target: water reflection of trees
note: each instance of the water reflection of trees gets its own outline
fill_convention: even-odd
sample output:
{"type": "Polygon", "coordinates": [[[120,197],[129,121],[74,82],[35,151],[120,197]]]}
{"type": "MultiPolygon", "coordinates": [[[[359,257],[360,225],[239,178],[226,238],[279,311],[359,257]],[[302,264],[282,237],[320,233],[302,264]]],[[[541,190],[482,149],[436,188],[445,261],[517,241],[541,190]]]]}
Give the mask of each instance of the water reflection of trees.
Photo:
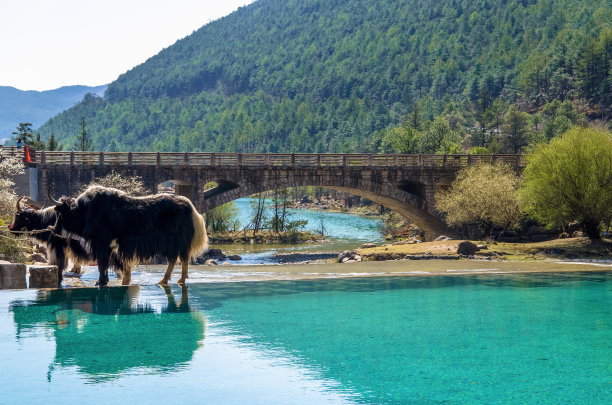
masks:
{"type": "Polygon", "coordinates": [[[95,380],[117,377],[124,371],[137,368],[159,371],[173,371],[188,363],[204,338],[205,318],[201,312],[190,310],[187,287],[182,288],[179,303],[175,299],[171,287],[164,288],[168,301],[157,310],[150,305],[138,303],[140,286],[128,286],[96,289],[90,288],[39,291],[35,300],[25,301],[14,301],[11,305],[18,339],[29,332],[43,329],[51,331],[56,341],[56,355],[50,370],[57,366],[76,366],[78,370],[95,380]]]}

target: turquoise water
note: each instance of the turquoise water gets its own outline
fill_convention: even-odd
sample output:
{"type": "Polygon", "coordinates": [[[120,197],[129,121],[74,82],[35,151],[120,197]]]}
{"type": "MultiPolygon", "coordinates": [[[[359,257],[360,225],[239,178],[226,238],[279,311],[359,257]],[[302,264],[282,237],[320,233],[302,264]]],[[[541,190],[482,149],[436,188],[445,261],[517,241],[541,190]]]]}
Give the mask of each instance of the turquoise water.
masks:
{"type": "MultiPolygon", "coordinates": [[[[221,249],[229,254],[239,254],[243,260],[232,263],[249,265],[264,263],[277,263],[278,259],[274,255],[295,252],[340,252],[357,248],[365,242],[381,243],[384,239],[380,231],[382,221],[379,219],[344,213],[320,211],[304,209],[288,209],[290,221],[303,220],[308,221],[303,229],[316,233],[320,231],[322,223],[325,229],[326,241],[293,245],[285,244],[217,244],[212,247],[221,249]]],[[[234,201],[237,211],[237,219],[240,224],[239,230],[248,224],[251,218],[250,198],[243,198],[234,201]]]]}
{"type": "MultiPolygon", "coordinates": [[[[301,220],[307,220],[304,230],[311,231],[316,233],[320,231],[322,222],[325,229],[325,235],[333,239],[351,240],[355,241],[378,242],[384,240],[380,230],[381,220],[376,218],[371,218],[345,213],[319,211],[306,209],[288,209],[289,217],[290,221],[301,220]]],[[[251,219],[251,212],[250,199],[246,198],[234,200],[238,213],[237,217],[242,227],[249,223],[251,219]]],[[[273,215],[269,211],[267,215],[273,215]]]]}
{"type": "Polygon", "coordinates": [[[612,398],[612,273],[596,273],[368,278],[327,280],[192,284],[186,289],[143,286],[47,291],[0,291],[0,352],[3,356],[0,377],[0,403],[13,404],[47,403],[90,404],[132,401],[136,403],[301,404],[338,403],[549,403],[604,404],[612,398]]]}

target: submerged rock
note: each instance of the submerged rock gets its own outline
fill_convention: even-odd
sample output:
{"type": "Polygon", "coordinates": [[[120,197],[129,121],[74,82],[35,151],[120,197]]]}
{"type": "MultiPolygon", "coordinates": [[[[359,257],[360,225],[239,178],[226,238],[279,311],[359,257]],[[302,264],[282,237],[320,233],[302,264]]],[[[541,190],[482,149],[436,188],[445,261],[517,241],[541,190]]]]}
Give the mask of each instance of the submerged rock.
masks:
{"type": "Polygon", "coordinates": [[[200,256],[196,259],[197,264],[205,264],[208,260],[212,259],[215,261],[223,261],[227,259],[227,256],[220,250],[222,249],[210,249],[208,252],[200,256]]]}

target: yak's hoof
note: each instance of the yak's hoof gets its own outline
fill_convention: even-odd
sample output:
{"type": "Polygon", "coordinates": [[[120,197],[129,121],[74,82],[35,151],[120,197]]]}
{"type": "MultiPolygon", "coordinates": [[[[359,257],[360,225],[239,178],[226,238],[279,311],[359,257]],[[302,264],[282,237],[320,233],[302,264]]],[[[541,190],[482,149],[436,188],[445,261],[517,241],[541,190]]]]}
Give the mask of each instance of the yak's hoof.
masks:
{"type": "Polygon", "coordinates": [[[163,286],[168,285],[168,280],[164,279],[163,279],[158,283],[163,286]]]}
{"type": "Polygon", "coordinates": [[[182,278],[180,279],[176,282],[180,285],[185,285],[185,281],[187,280],[182,278]]]}
{"type": "Polygon", "coordinates": [[[106,287],[108,283],[109,282],[105,282],[97,281],[95,285],[101,287],[106,287]]]}

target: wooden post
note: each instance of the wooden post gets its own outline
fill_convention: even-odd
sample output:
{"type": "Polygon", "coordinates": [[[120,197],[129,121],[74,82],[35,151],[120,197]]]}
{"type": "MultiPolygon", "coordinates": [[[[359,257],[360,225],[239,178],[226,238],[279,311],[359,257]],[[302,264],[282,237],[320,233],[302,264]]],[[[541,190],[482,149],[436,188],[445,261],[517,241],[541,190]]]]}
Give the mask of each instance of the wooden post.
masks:
{"type": "Polygon", "coordinates": [[[268,153],[266,153],[264,159],[264,164],[265,166],[269,166],[270,164],[270,158],[268,153]]]}
{"type": "Polygon", "coordinates": [[[368,156],[368,166],[372,167],[373,165],[373,156],[374,155],[370,154],[368,156]]]}
{"type": "Polygon", "coordinates": [[[237,153],[237,165],[240,166],[243,164],[242,153],[237,153]]]}
{"type": "Polygon", "coordinates": [[[520,159],[520,155],[519,154],[515,154],[515,169],[518,170],[519,166],[520,159]]]}
{"type": "Polygon", "coordinates": [[[446,167],[447,165],[447,156],[446,152],[443,156],[443,166],[446,167]]]}
{"type": "Polygon", "coordinates": [[[157,166],[160,166],[161,164],[161,156],[160,152],[157,152],[156,157],[156,162],[157,166]]]}
{"type": "Polygon", "coordinates": [[[75,163],[75,152],[73,151],[71,151],[70,156],[70,165],[74,165],[75,163]]]}
{"type": "Polygon", "coordinates": [[[132,152],[128,152],[128,165],[131,166],[133,165],[133,156],[132,152]]]}
{"type": "Polygon", "coordinates": [[[316,164],[317,166],[321,166],[321,156],[322,155],[318,154],[316,156],[316,164]]]}
{"type": "Polygon", "coordinates": [[[471,165],[472,155],[468,154],[467,159],[467,165],[469,166],[471,165]]]}
{"type": "Polygon", "coordinates": [[[346,167],[348,163],[347,155],[345,154],[343,154],[342,157],[342,166],[346,167]]]}
{"type": "Polygon", "coordinates": [[[295,153],[291,153],[291,166],[295,166],[295,153]]]}
{"type": "Polygon", "coordinates": [[[399,155],[395,154],[393,156],[393,164],[395,167],[399,166],[398,160],[398,156],[399,155]]]}
{"type": "Polygon", "coordinates": [[[423,156],[424,155],[420,154],[418,156],[418,164],[419,166],[423,166],[423,156]]]}
{"type": "Polygon", "coordinates": [[[104,165],[104,154],[103,152],[99,152],[99,165],[104,165]]]}
{"type": "Polygon", "coordinates": [[[41,164],[46,164],[46,156],[45,151],[41,151],[41,164]]]}
{"type": "Polygon", "coordinates": [[[216,164],[215,153],[211,153],[211,159],[210,164],[211,166],[215,166],[216,164]]]}

